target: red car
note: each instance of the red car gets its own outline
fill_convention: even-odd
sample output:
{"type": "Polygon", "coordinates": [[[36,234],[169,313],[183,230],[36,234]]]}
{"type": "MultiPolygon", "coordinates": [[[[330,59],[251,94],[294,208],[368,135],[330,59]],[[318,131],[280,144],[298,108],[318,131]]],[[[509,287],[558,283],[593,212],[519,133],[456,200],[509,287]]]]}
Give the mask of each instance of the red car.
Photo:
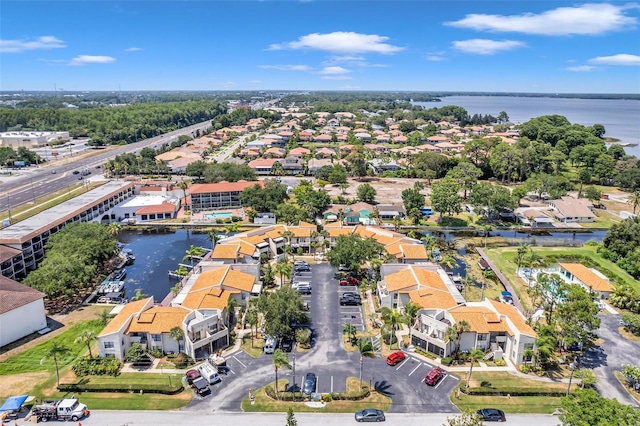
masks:
{"type": "Polygon", "coordinates": [[[201,373],[198,371],[194,369],[189,369],[185,374],[186,377],[189,384],[191,385],[195,379],[201,377],[201,373]]]}
{"type": "Polygon", "coordinates": [[[445,376],[445,371],[438,367],[436,367],[428,373],[426,377],[425,376],[424,381],[427,385],[434,386],[445,376]]]}
{"type": "Polygon", "coordinates": [[[404,352],[400,351],[398,351],[389,355],[386,360],[386,363],[391,366],[394,366],[405,360],[406,356],[404,352]]]}
{"type": "Polygon", "coordinates": [[[344,286],[356,286],[360,283],[359,282],[356,278],[351,277],[348,277],[344,278],[339,281],[339,285],[344,286]]]}

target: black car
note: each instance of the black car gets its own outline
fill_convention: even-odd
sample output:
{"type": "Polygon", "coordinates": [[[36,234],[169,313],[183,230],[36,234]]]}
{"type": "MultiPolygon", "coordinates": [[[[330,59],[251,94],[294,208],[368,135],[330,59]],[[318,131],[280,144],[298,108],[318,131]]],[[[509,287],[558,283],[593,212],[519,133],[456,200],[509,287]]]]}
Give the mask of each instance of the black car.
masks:
{"type": "Polygon", "coordinates": [[[357,299],[360,299],[361,297],[359,293],[355,292],[348,291],[348,292],[341,293],[343,297],[346,296],[353,297],[357,299]]]}
{"type": "Polygon", "coordinates": [[[302,391],[303,394],[310,395],[310,394],[315,392],[316,388],[317,380],[317,376],[313,373],[307,373],[304,380],[302,391]]]}
{"type": "Polygon", "coordinates": [[[294,271],[297,272],[310,272],[311,270],[310,266],[308,265],[299,264],[294,266],[294,271]]]}
{"type": "Polygon", "coordinates": [[[357,298],[351,295],[343,295],[340,299],[340,305],[349,305],[356,306],[361,305],[361,300],[359,297],[357,298]]]}
{"type": "Polygon", "coordinates": [[[73,172],[74,175],[80,174],[80,171],[76,170],[74,171],[73,172]]]}
{"type": "Polygon", "coordinates": [[[491,408],[486,408],[477,411],[477,414],[481,417],[483,421],[492,421],[505,422],[506,420],[505,414],[502,410],[491,408]]]}
{"type": "Polygon", "coordinates": [[[293,345],[293,340],[290,336],[286,336],[281,339],[280,346],[281,350],[285,352],[291,352],[293,345]]]}

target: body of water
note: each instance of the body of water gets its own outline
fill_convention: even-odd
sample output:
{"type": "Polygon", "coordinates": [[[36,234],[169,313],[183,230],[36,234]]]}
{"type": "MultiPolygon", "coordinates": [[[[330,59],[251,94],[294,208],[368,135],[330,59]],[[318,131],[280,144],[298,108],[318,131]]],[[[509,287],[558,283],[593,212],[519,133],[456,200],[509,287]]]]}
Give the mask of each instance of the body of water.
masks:
{"type": "MultiPolygon", "coordinates": [[[[123,231],[119,236],[119,240],[136,255],[136,259],[133,265],[127,266],[126,289],[126,298],[134,297],[137,289],[141,290],[143,294],[154,297],[156,302],[161,302],[177,282],[168,276],[168,271],[177,269],[179,263],[189,264],[188,260],[182,260],[191,245],[211,248],[211,242],[207,240],[207,234],[178,229],[174,232],[166,233],[138,233],[134,231],[123,231]]],[[[539,241],[546,239],[563,240],[573,239],[583,242],[591,240],[602,241],[606,233],[605,230],[579,233],[566,233],[552,232],[542,235],[534,235],[533,239],[539,241]]],[[[510,230],[492,231],[491,235],[519,239],[529,238],[529,234],[510,230]]],[[[460,261],[452,272],[464,276],[466,272],[466,265],[460,261]]],[[[445,232],[443,236],[448,241],[456,240],[456,234],[445,232]]],[[[465,248],[461,248],[458,252],[461,257],[467,253],[465,248]]]]}
{"type": "Polygon", "coordinates": [[[156,302],[161,302],[178,281],[168,276],[168,271],[177,269],[179,263],[189,264],[188,260],[183,261],[186,251],[192,246],[201,246],[207,248],[211,248],[211,242],[207,240],[207,233],[194,233],[190,231],[180,229],[170,233],[151,233],[139,234],[134,231],[123,231],[117,238],[130,249],[136,257],[135,263],[126,267],[127,273],[125,280],[127,298],[133,297],[139,288],[144,295],[153,296],[156,302]]]}
{"type": "MultiPolygon", "coordinates": [[[[490,114],[496,117],[502,110],[507,113],[512,123],[521,123],[542,115],[561,115],[567,118],[570,122],[588,126],[595,124],[602,124],[605,128],[606,132],[605,136],[618,139],[623,142],[640,144],[640,100],[579,99],[574,98],[521,97],[509,96],[450,96],[441,98],[442,102],[415,102],[414,104],[422,106],[427,109],[449,105],[459,106],[466,109],[469,114],[490,114]]],[[[632,147],[625,147],[625,151],[640,158],[640,145],[632,147]]]]}

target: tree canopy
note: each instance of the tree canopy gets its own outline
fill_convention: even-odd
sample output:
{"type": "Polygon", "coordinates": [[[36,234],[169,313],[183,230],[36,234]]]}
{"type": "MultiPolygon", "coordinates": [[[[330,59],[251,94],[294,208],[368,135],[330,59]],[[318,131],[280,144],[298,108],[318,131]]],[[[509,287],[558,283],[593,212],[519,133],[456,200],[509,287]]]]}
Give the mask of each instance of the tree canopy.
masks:
{"type": "Polygon", "coordinates": [[[357,271],[367,262],[373,259],[383,256],[385,252],[383,246],[371,238],[364,239],[355,233],[348,235],[341,235],[336,240],[335,246],[331,249],[327,255],[329,262],[332,266],[337,268],[341,265],[345,265],[352,271],[357,271]]]}
{"type": "Polygon", "coordinates": [[[287,187],[273,179],[268,179],[265,183],[264,187],[258,184],[247,188],[239,195],[243,206],[252,208],[258,212],[275,212],[278,206],[286,200],[288,200],[287,187]]]}
{"type": "Polygon", "coordinates": [[[292,323],[305,323],[309,320],[304,308],[304,302],[301,295],[298,292],[287,285],[280,288],[270,293],[263,293],[259,298],[257,304],[259,310],[263,313],[265,322],[264,331],[267,335],[280,337],[292,333],[292,323]]]}
{"type": "Polygon", "coordinates": [[[602,246],[599,248],[599,252],[606,258],[617,263],[622,268],[635,278],[640,278],[640,217],[635,217],[626,219],[612,226],[604,237],[602,246]]]}
{"type": "Polygon", "coordinates": [[[622,403],[615,399],[601,398],[595,390],[591,389],[578,389],[569,396],[562,398],[561,404],[564,411],[558,416],[563,426],[624,426],[640,424],[640,412],[631,406],[622,403]]]}

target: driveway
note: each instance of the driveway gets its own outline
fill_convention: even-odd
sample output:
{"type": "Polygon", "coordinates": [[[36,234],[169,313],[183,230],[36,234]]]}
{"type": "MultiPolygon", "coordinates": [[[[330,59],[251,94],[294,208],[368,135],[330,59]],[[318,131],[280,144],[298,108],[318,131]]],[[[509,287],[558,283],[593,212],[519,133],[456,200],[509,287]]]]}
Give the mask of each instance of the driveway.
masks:
{"type": "MultiPolygon", "coordinates": [[[[313,294],[302,296],[310,305],[312,336],[312,348],[304,353],[294,351],[288,354],[294,370],[279,370],[278,379],[285,378],[292,383],[294,374],[297,387],[301,388],[305,373],[312,372],[317,375],[316,393],[345,392],[347,377],[358,377],[360,366],[358,352],[347,352],[342,345],[342,328],[345,323],[351,323],[360,329],[364,329],[363,307],[339,305],[339,295],[345,291],[354,291],[355,287],[339,286],[337,280],[333,278],[335,271],[329,264],[311,265],[311,272],[297,276],[298,280],[311,282],[313,294]]],[[[364,358],[362,379],[392,399],[393,403],[390,412],[401,413],[456,413],[460,411],[449,401],[448,396],[459,380],[453,376],[447,376],[434,388],[421,382],[433,366],[409,355],[403,363],[392,367],[388,366],[382,357],[364,358]]],[[[185,410],[204,412],[239,412],[242,399],[248,395],[249,389],[256,389],[276,380],[270,354],[254,358],[241,351],[226,359],[230,370],[221,383],[213,386],[211,395],[193,401],[185,410]]]]}
{"type": "Polygon", "coordinates": [[[603,397],[614,398],[623,403],[636,407],[640,406],[627,392],[614,375],[614,371],[620,371],[623,365],[638,365],[638,353],[640,353],[640,343],[627,340],[622,337],[618,331],[620,315],[601,314],[597,316],[601,319],[601,325],[598,331],[599,337],[603,340],[602,344],[586,351],[580,358],[580,367],[585,368],[591,368],[594,372],[598,379],[595,387],[603,397]]]}

